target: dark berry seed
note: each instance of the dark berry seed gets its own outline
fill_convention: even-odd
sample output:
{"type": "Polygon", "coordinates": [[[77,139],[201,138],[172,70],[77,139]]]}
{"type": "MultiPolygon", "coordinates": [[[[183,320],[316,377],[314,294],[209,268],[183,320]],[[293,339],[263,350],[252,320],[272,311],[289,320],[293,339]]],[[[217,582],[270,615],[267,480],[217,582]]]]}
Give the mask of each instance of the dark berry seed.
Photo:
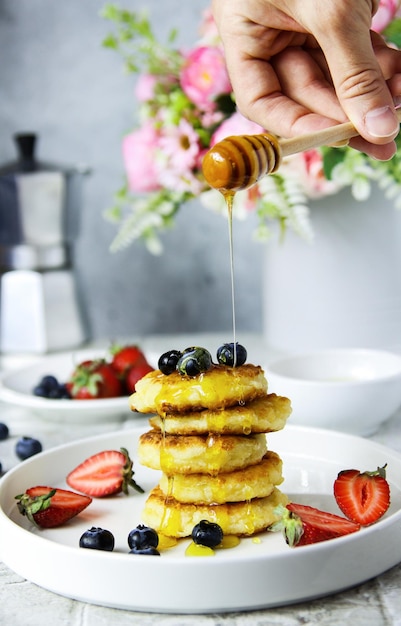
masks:
{"type": "Polygon", "coordinates": [[[83,548],[96,549],[98,550],[111,551],[114,549],[115,541],[113,534],[109,531],[105,529],[98,527],[91,527],[90,529],[84,532],[80,538],[79,542],[79,546],[83,548]]]}
{"type": "Polygon", "coordinates": [[[236,343],[236,349],[234,352],[234,343],[226,343],[219,347],[217,351],[217,359],[220,364],[230,366],[235,366],[239,367],[245,363],[247,358],[247,352],[245,348],[240,344],[236,343]]]}
{"type": "Polygon", "coordinates": [[[7,425],[3,423],[0,423],[0,441],[3,440],[7,439],[9,435],[9,429],[7,425]]]}
{"type": "Polygon", "coordinates": [[[157,548],[159,540],[157,532],[153,529],[141,524],[132,530],[131,530],[128,536],[128,544],[130,548],[134,550],[138,550],[151,547],[153,548],[157,548]]]}
{"type": "Polygon", "coordinates": [[[181,352],[177,350],[171,350],[161,355],[158,362],[158,367],[163,374],[169,375],[175,371],[178,361],[181,356],[181,352]]]}
{"type": "Polygon", "coordinates": [[[192,539],[196,544],[208,547],[213,548],[217,546],[222,542],[223,538],[223,532],[221,527],[216,523],[210,522],[207,520],[202,520],[197,524],[195,525],[192,531],[192,539]]]}
{"type": "Polygon", "coordinates": [[[38,440],[31,437],[21,437],[17,442],[15,447],[15,451],[17,456],[20,460],[24,460],[42,451],[42,444],[38,440]]]}
{"type": "Polygon", "coordinates": [[[160,552],[155,548],[151,546],[147,546],[149,547],[139,548],[132,548],[129,552],[129,554],[146,555],[156,555],[160,556],[160,552]]]}

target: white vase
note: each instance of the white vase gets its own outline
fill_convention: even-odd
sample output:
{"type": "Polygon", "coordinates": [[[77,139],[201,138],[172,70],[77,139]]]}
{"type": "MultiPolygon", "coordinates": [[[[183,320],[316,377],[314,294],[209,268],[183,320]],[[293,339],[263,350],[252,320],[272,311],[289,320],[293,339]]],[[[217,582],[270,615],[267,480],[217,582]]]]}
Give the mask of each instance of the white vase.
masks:
{"type": "Polygon", "coordinates": [[[401,349],[401,212],[375,188],[367,202],[354,201],[348,191],[311,203],[311,218],[315,236],[313,243],[307,243],[292,232],[287,232],[283,242],[272,241],[266,246],[264,288],[264,333],[267,344],[281,351],[298,351],[345,347],[401,349]]]}

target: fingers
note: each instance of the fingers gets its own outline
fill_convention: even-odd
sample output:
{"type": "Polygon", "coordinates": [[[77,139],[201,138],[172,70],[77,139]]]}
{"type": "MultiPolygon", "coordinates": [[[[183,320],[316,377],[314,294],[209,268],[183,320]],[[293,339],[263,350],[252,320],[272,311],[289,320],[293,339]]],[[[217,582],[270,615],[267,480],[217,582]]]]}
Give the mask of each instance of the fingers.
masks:
{"type": "MultiPolygon", "coordinates": [[[[357,129],[361,136],[368,141],[379,145],[391,142],[399,132],[399,123],[396,117],[393,99],[393,95],[384,77],[395,71],[401,72],[401,63],[400,54],[383,47],[380,51],[380,55],[376,56],[374,47],[368,30],[362,26],[355,28],[352,34],[345,28],[340,32],[333,32],[326,36],[321,36],[319,42],[326,57],[335,89],[341,105],[346,115],[357,129]]],[[[395,78],[392,82],[392,89],[396,88],[400,80],[395,78]]]]}
{"type": "Polygon", "coordinates": [[[213,0],[215,13],[224,45],[227,65],[239,110],[246,116],[277,135],[289,137],[323,128],[349,119],[361,135],[349,144],[379,159],[389,159],[395,152],[394,140],[400,129],[393,105],[401,103],[401,52],[388,47],[380,36],[369,32],[372,13],[377,9],[377,3],[370,0],[358,0],[351,3],[347,0],[301,0],[251,0],[213,0]]]}
{"type": "Polygon", "coordinates": [[[227,50],[226,59],[238,108],[243,114],[275,134],[286,137],[321,129],[346,119],[335,95],[333,87],[328,84],[321,70],[310,60],[300,47],[290,48],[272,58],[271,63],[261,58],[250,56],[244,57],[238,49],[227,50]],[[321,115],[322,110],[327,111],[327,115],[321,115]],[[312,84],[314,89],[308,89],[312,84]]]}

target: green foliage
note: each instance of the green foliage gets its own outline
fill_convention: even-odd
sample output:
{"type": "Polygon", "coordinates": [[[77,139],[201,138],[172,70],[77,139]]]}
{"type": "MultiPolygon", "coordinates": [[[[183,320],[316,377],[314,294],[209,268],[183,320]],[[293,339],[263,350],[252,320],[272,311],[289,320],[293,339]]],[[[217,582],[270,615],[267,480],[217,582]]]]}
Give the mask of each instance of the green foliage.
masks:
{"type": "Polygon", "coordinates": [[[124,10],[113,4],[106,4],[100,15],[114,24],[115,32],[107,35],[103,42],[103,46],[112,49],[121,54],[125,63],[126,70],[131,73],[138,73],[144,71],[151,74],[166,75],[176,72],[182,62],[179,52],[170,47],[177,35],[176,29],[171,30],[168,37],[168,45],[161,45],[154,34],[146,11],[139,12],[124,10]]]}

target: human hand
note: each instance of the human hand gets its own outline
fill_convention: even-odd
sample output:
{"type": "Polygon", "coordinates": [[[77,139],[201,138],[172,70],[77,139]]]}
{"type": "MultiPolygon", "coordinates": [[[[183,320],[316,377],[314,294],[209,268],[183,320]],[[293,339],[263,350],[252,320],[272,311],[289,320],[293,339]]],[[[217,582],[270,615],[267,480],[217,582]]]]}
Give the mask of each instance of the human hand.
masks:
{"type": "Polygon", "coordinates": [[[392,157],[396,149],[394,139],[400,130],[393,105],[401,100],[401,51],[388,46],[380,35],[370,31],[372,13],[379,3],[373,0],[300,0],[213,0],[213,13],[225,50],[227,66],[238,107],[242,114],[279,136],[290,137],[317,130],[349,119],[361,135],[350,141],[350,145],[378,159],[385,160],[392,157]]]}

